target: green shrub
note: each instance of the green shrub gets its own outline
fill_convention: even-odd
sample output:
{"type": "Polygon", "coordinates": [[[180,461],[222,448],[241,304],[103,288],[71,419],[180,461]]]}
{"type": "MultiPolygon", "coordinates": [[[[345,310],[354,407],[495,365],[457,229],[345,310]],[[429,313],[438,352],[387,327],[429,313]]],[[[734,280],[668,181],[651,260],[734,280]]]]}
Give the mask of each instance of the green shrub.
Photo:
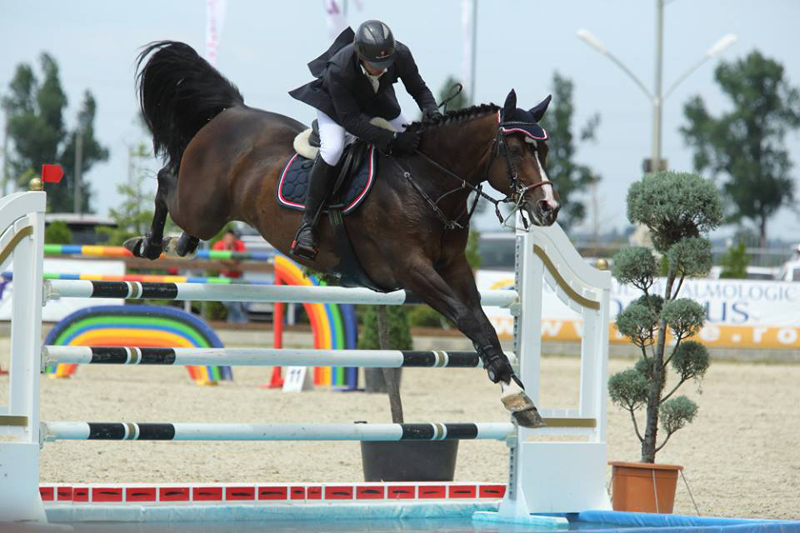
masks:
{"type": "Polygon", "coordinates": [[[55,221],[48,224],[45,229],[45,242],[48,244],[72,244],[73,235],[66,222],[60,221],[55,221]]]}

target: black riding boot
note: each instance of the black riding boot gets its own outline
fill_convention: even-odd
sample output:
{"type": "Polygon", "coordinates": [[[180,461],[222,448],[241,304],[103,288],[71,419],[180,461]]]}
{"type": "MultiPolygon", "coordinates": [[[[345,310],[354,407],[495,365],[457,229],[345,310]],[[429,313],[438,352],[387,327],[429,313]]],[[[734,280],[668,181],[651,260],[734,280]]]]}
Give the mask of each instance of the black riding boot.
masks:
{"type": "Polygon", "coordinates": [[[302,222],[298,230],[290,250],[291,254],[310,260],[314,260],[318,252],[319,233],[317,228],[323,205],[336,177],[335,171],[336,167],[329,165],[318,154],[309,177],[308,190],[305,209],[302,222]]]}

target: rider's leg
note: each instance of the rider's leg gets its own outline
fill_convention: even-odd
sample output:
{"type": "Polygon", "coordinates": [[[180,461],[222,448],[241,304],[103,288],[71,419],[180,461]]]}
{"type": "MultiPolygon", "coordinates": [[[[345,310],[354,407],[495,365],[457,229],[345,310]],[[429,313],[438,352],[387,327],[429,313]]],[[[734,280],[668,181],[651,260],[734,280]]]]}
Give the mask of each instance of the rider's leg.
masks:
{"type": "Polygon", "coordinates": [[[389,120],[389,123],[398,131],[405,131],[405,124],[410,124],[410,121],[404,116],[402,112],[398,116],[393,119],[389,120]]]}
{"type": "Polygon", "coordinates": [[[330,166],[337,166],[344,150],[345,134],[345,129],[324,112],[317,110],[318,127],[320,136],[320,150],[319,154],[324,162],[330,166]]]}
{"type": "Polygon", "coordinates": [[[335,170],[343,151],[344,146],[345,130],[325,113],[318,111],[318,119],[321,147],[309,177],[308,190],[305,209],[302,222],[291,248],[292,254],[312,260],[317,256],[319,235],[317,225],[324,202],[335,180],[335,170]]]}

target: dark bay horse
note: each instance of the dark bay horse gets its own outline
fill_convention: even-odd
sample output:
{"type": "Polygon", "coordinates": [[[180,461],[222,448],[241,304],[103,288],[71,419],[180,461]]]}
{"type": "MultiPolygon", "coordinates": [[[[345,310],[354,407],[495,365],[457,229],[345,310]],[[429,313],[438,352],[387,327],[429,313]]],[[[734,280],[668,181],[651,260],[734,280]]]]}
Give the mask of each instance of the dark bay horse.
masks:
{"type": "MultiPolygon", "coordinates": [[[[492,381],[501,384],[503,403],[521,425],[533,427],[544,424],[503,354],[496,332],[481,308],[479,292],[464,254],[469,232],[468,199],[472,186],[485,182],[514,202],[537,225],[552,225],[559,209],[558,196],[546,176],[546,135],[534,142],[510,118],[540,119],[550,99],[527,112],[516,108],[516,96],[512,90],[503,109],[488,104],[448,113],[441,120],[411,124],[422,136],[418,154],[397,159],[381,156],[376,182],[364,203],[344,220],[362,269],[378,287],[406,289],[456,324],[459,330],[472,340],[492,381]],[[434,208],[407,179],[410,175],[430,199],[442,199],[434,208]],[[457,222],[446,227],[444,219],[457,222]],[[501,113],[507,126],[501,128],[501,113]]],[[[138,89],[143,115],[153,135],[155,150],[166,162],[159,173],[153,224],[147,235],[128,244],[136,256],[156,259],[162,251],[166,214],[184,231],[176,250],[181,256],[194,250],[199,241],[213,238],[230,220],[242,221],[257,229],[266,240],[287,256],[302,213],[278,206],[275,189],[282,169],[294,152],[292,139],[306,127],[295,119],[245,106],[240,91],[186,44],[164,41],[150,44],[138,58],[138,89]]],[[[335,274],[339,262],[328,221],[322,220],[320,252],[314,261],[295,259],[314,270],[335,274]]]]}

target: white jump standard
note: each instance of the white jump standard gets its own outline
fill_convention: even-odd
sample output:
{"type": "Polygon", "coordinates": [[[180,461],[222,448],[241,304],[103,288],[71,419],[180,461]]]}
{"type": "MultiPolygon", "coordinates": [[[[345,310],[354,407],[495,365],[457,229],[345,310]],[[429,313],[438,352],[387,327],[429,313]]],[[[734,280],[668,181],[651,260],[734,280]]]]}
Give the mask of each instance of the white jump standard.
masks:
{"type": "MultiPolygon", "coordinates": [[[[57,513],[73,503],[60,501],[54,486],[39,488],[40,444],[61,440],[346,440],[369,441],[479,439],[506,440],[510,452],[508,485],[495,518],[530,520],[532,513],[570,513],[610,508],[605,486],[606,462],[606,387],[608,347],[610,274],[591,268],[578,254],[560,227],[536,228],[517,234],[516,291],[484,291],[481,304],[507,307],[515,317],[514,365],[531,399],[540,406],[539,389],[542,293],[545,281],[561,300],[581,315],[583,321],[579,408],[539,408],[549,427],[538,429],[523,429],[509,422],[489,423],[359,424],[256,424],[40,422],[40,373],[45,363],[120,364],[335,365],[373,367],[480,367],[480,361],[474,352],[441,352],[277,350],[98,348],[41,346],[41,303],[59,297],[136,298],[282,302],[359,303],[398,305],[415,301],[403,291],[380,295],[369,290],[332,287],[254,286],[42,280],[45,193],[41,192],[15,193],[0,199],[0,271],[13,259],[15,267],[11,331],[10,402],[0,408],[0,520],[46,520],[45,509],[57,513]],[[563,440],[536,441],[539,435],[567,437],[563,440]]],[[[283,516],[291,501],[274,508],[268,501],[253,501],[247,512],[260,512],[261,520],[283,516]]],[[[150,516],[151,504],[124,501],[128,506],[116,519],[150,516]]],[[[396,500],[392,504],[427,506],[446,512],[445,497],[440,499],[396,500]]],[[[100,490],[90,504],[82,504],[99,510],[104,492],[100,490]]],[[[159,501],[160,518],[170,516],[166,501],[159,501]]],[[[459,484],[443,485],[436,490],[458,493],[459,484]]],[[[193,501],[181,504],[181,516],[195,509],[193,501]]],[[[344,518],[348,511],[326,507],[326,512],[344,518]]],[[[80,507],[69,507],[69,517],[79,520],[80,507]]],[[[488,508],[485,494],[472,510],[488,508]]],[[[203,511],[221,513],[223,508],[205,505],[203,511]]],[[[296,515],[312,511],[309,506],[298,507],[296,515]]],[[[100,512],[111,513],[118,509],[111,507],[100,512]]]]}

